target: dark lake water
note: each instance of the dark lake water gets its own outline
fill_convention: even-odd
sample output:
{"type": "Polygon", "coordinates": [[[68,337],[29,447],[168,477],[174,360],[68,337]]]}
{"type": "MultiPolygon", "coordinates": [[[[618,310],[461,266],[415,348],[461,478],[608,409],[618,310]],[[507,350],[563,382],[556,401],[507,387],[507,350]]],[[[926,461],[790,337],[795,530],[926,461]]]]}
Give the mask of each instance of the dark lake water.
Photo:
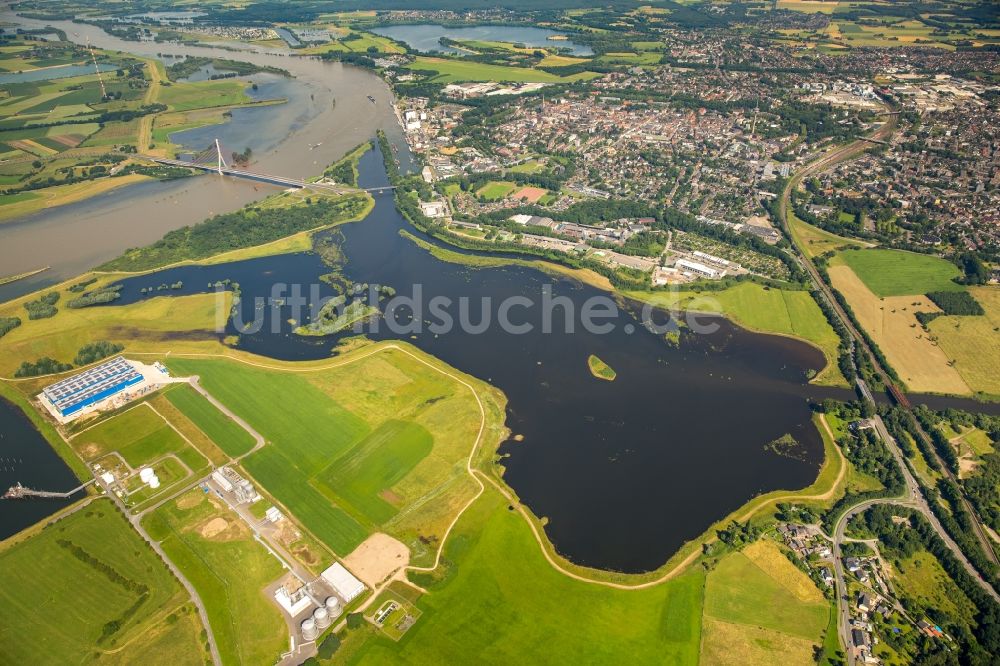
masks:
{"type": "MultiPolygon", "coordinates": [[[[808,386],[805,372],[823,367],[823,357],[814,347],[786,338],[749,333],[719,318],[700,318],[715,327],[709,335],[682,329],[679,347],[644,328],[631,307],[620,308],[610,332],[564,331],[559,309],[552,334],[541,331],[543,289],[579,312],[588,299],[608,297],[599,290],[524,267],[476,269],[440,261],[399,234],[400,228],[414,231],[396,211],[391,194],[376,195],[376,208],[364,221],[341,227],[345,275],[355,282],[392,286],[399,296],[422,289],[417,305],[400,307],[366,334],[375,339],[404,339],[464,371],[497,385],[509,398],[507,425],[519,438],[502,444],[507,481],[537,515],[549,518],[546,531],[561,554],[581,564],[633,573],[658,568],[685,542],[760,492],[804,487],[814,480],[822,459],[822,443],[810,420],[809,398],[848,397],[848,392],[808,386]],[[535,324],[532,333],[506,333],[494,324],[477,333],[456,327],[449,332],[393,332],[388,325],[434,321],[429,305],[434,296],[469,299],[469,321],[479,323],[486,312],[496,321],[501,303],[518,296],[536,305],[516,308],[512,321],[535,324]],[[801,445],[792,458],[765,451],[765,444],[789,432],[801,445]],[[614,383],[592,378],[586,362],[595,353],[619,373],[614,383]]],[[[125,280],[120,304],[144,298],[139,289],[182,281],[183,289],[152,294],[204,293],[214,281],[229,279],[240,283],[242,321],[261,313],[262,331],[241,335],[238,346],[250,352],[283,359],[324,358],[342,337],[304,338],[291,333],[292,288],[274,292],[274,284],[303,285],[302,293],[326,298],[335,292],[317,278],[330,270],[312,253],[299,253],[212,266],[182,267],[125,280]],[[286,300],[276,308],[267,303],[273,293],[286,300]]],[[[362,159],[361,172],[365,186],[386,184],[380,156],[373,150],[362,159]]],[[[230,322],[227,334],[238,334],[243,328],[230,322]]],[[[458,320],[460,307],[450,310],[458,320]]]]}
{"type": "MultiPolygon", "coordinates": [[[[94,65],[82,64],[80,65],[69,65],[49,67],[12,73],[0,74],[0,85],[38,81],[44,81],[62,78],[66,78],[95,73],[94,65]]],[[[101,72],[114,71],[118,65],[110,64],[100,64],[99,67],[101,72]]]]}
{"type": "MultiPolygon", "coordinates": [[[[56,453],[19,407],[0,397],[0,496],[17,481],[30,488],[60,492],[71,490],[80,484],[75,475],[56,453]]],[[[22,499],[18,500],[0,500],[0,539],[6,538],[35,523],[75,500],[73,499],[22,499]]]]}
{"type": "Polygon", "coordinates": [[[549,37],[565,35],[556,31],[543,28],[507,25],[488,25],[461,27],[448,27],[430,24],[388,26],[372,29],[371,32],[405,43],[411,48],[424,52],[463,53],[459,49],[441,45],[438,39],[445,37],[456,40],[481,41],[496,41],[542,47],[567,49],[573,55],[588,56],[594,53],[588,46],[575,43],[570,38],[555,40],[549,37]]]}

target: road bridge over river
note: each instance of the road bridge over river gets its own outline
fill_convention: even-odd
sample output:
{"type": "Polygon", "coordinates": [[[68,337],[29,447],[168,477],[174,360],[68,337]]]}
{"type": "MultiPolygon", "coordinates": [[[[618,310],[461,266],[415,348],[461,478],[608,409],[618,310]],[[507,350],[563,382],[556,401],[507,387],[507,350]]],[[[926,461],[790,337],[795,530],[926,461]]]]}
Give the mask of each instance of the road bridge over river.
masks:
{"type": "Polygon", "coordinates": [[[311,181],[280,175],[257,172],[239,168],[226,161],[220,141],[215,139],[214,144],[204,151],[195,155],[191,160],[182,160],[152,155],[142,154],[136,155],[140,159],[162,165],[194,169],[209,172],[214,172],[220,175],[246,179],[287,188],[308,189],[335,194],[348,194],[360,191],[379,193],[396,189],[392,185],[368,188],[358,188],[324,180],[311,181]]]}

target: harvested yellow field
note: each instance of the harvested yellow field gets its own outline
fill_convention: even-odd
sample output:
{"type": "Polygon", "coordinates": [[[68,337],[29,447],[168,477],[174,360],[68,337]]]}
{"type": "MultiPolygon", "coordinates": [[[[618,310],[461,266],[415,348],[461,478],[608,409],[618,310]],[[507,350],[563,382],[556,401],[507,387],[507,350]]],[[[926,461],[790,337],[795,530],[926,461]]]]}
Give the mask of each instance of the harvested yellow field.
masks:
{"type": "Polygon", "coordinates": [[[779,8],[784,9],[809,13],[817,13],[832,14],[840,3],[836,2],[813,0],[779,0],[777,4],[779,8]]]}
{"type": "Polygon", "coordinates": [[[762,539],[745,548],[742,552],[747,557],[758,567],[801,601],[822,603],[824,599],[823,595],[813,582],[791,563],[774,542],[762,539]]]}
{"type": "Polygon", "coordinates": [[[1000,396],[1000,288],[993,286],[971,287],[969,291],[985,310],[985,316],[942,316],[929,323],[929,329],[946,355],[954,361],[954,367],[973,391],[1000,396]]]}
{"type": "Polygon", "coordinates": [[[815,642],[770,629],[744,624],[727,622],[707,616],[703,619],[702,634],[702,644],[700,664],[711,666],[744,666],[748,664],[814,664],[813,653],[815,642]]]}
{"type": "Polygon", "coordinates": [[[559,55],[552,55],[548,55],[539,62],[539,66],[567,66],[587,62],[587,58],[581,58],[559,55]]]}
{"type": "Polygon", "coordinates": [[[892,366],[910,391],[962,394],[971,393],[970,387],[950,362],[944,350],[925,332],[916,319],[915,311],[933,312],[940,310],[924,296],[891,296],[879,299],[847,265],[829,266],[830,281],[846,298],[861,325],[881,349],[892,366]]]}

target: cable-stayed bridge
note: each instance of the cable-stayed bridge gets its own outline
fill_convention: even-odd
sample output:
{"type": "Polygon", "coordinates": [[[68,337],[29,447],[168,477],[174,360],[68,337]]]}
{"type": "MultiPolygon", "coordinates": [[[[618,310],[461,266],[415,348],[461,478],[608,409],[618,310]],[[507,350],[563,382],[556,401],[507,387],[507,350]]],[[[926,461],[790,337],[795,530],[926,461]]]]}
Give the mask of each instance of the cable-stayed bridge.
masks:
{"type": "Polygon", "coordinates": [[[189,160],[180,160],[151,155],[141,154],[136,157],[159,164],[201,170],[207,172],[213,172],[223,176],[246,179],[287,188],[307,189],[336,194],[347,194],[363,190],[363,191],[380,193],[393,190],[394,186],[389,185],[380,187],[364,188],[357,188],[342,184],[329,182],[313,182],[291,177],[247,170],[236,165],[232,159],[227,161],[222,144],[216,138],[212,145],[194,156],[189,160]]]}

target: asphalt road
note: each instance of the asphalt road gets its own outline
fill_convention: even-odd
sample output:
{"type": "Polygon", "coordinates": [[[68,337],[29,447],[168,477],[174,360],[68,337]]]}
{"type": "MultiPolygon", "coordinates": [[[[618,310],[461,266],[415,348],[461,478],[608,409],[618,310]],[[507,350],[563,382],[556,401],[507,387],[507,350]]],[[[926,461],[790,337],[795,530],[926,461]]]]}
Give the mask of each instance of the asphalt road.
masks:
{"type": "MultiPolygon", "coordinates": [[[[834,568],[838,610],[838,634],[848,656],[847,662],[852,666],[858,662],[851,646],[849,619],[849,600],[845,600],[847,591],[841,548],[847,523],[851,517],[877,504],[895,504],[914,508],[924,516],[952,552],[984,590],[1000,603],[1000,597],[991,585],[984,580],[944,529],[931,510],[920,490],[920,486],[906,463],[896,441],[890,436],[881,417],[875,417],[876,430],[904,474],[906,489],[902,497],[870,500],[858,504],[848,509],[837,523],[834,535],[834,568]]],[[[861,155],[873,144],[866,140],[859,140],[833,150],[796,172],[782,193],[779,217],[799,256],[800,263],[848,331],[854,345],[859,346],[870,358],[877,373],[887,387],[893,383],[891,379],[837,300],[805,250],[795,242],[787,217],[790,206],[791,193],[805,178],[824,171],[835,165],[861,155]]],[[[884,141],[891,137],[899,118],[892,114],[888,119],[869,139],[884,141]]],[[[986,537],[978,521],[978,517],[970,510],[980,541],[986,537]]],[[[986,541],[983,548],[992,559],[996,556],[986,541]]],[[[870,392],[862,388],[863,395],[870,400],[870,392]]],[[[919,435],[926,438],[926,434],[921,430],[919,435]]]]}
{"type": "Polygon", "coordinates": [[[112,498],[140,536],[157,554],[190,595],[191,599],[197,610],[204,629],[206,633],[206,640],[208,644],[214,666],[221,666],[222,661],[205,606],[194,586],[174,564],[163,550],[158,542],[151,538],[144,528],[141,523],[142,514],[132,516],[119,497],[102,483],[98,480],[108,497],[112,498]]]}

